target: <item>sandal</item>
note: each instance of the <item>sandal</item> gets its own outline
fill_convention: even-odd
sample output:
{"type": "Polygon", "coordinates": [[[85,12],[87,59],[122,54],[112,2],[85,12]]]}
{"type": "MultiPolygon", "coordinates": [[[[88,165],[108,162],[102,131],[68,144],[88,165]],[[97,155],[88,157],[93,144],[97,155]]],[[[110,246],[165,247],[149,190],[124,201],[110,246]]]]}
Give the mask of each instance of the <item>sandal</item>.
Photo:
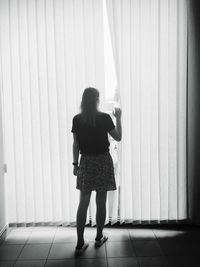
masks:
{"type": "Polygon", "coordinates": [[[86,240],[81,248],[80,246],[80,248],[76,246],[75,251],[75,255],[79,256],[80,255],[86,250],[89,245],[89,242],[87,241],[86,240]]]}
{"type": "Polygon", "coordinates": [[[95,239],[95,246],[98,247],[102,246],[108,239],[108,237],[106,233],[103,233],[103,235],[101,239],[95,239]]]}

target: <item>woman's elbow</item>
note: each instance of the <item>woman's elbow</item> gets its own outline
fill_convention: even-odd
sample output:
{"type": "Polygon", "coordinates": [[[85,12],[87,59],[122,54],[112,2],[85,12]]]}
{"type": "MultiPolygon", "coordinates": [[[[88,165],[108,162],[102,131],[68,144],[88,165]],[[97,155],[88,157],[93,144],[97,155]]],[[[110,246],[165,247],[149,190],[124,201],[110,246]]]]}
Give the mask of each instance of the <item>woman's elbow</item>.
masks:
{"type": "Polygon", "coordinates": [[[120,142],[122,138],[121,136],[118,136],[116,140],[118,142],[120,142]]]}
{"type": "Polygon", "coordinates": [[[73,149],[79,150],[79,147],[77,143],[73,143],[73,149]]]}

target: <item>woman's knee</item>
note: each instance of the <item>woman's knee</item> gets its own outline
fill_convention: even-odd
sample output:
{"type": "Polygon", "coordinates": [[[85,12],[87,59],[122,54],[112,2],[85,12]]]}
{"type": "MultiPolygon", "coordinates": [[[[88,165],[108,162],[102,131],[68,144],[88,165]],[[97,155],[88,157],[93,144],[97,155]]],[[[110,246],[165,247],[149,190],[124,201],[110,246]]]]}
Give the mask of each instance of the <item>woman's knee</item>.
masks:
{"type": "Polygon", "coordinates": [[[80,204],[83,205],[87,205],[88,206],[90,201],[91,191],[80,191],[80,204]]]}
{"type": "Polygon", "coordinates": [[[96,202],[97,206],[104,206],[106,203],[107,195],[107,191],[103,192],[97,192],[96,195],[96,202]]]}

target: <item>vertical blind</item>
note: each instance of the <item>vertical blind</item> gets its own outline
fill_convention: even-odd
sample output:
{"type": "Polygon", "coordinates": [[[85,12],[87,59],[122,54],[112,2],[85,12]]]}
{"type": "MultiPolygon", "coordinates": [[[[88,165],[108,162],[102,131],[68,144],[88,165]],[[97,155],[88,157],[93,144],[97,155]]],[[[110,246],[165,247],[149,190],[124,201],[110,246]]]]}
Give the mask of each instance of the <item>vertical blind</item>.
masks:
{"type": "MultiPolygon", "coordinates": [[[[186,93],[187,21],[185,0],[105,0],[39,0],[2,0],[0,4],[0,14],[1,28],[0,38],[1,82],[3,99],[5,164],[7,164],[6,185],[6,197],[8,217],[8,222],[74,222],[79,198],[78,192],[75,188],[76,178],[72,173],[72,138],[71,129],[73,116],[78,112],[82,93],[85,87],[94,86],[100,90],[101,102],[100,108],[104,108],[106,93],[105,84],[109,84],[106,71],[110,69],[114,79],[110,84],[115,84],[112,64],[108,66],[105,33],[105,16],[109,27],[106,32],[111,40],[117,79],[117,92],[121,99],[123,137],[118,149],[117,171],[116,175],[118,190],[109,193],[107,220],[126,222],[184,219],[187,211],[186,200],[186,93]]],[[[89,214],[95,224],[95,194],[92,194],[89,214]]]]}
{"type": "Polygon", "coordinates": [[[120,185],[121,191],[120,200],[120,217],[122,221],[148,221],[179,220],[187,218],[187,192],[186,169],[186,122],[187,68],[187,8],[185,0],[106,0],[108,17],[113,48],[118,82],[118,88],[123,114],[122,118],[123,136],[121,147],[121,162],[120,185]]]}
{"type": "Polygon", "coordinates": [[[73,116],[78,112],[83,89],[88,86],[94,86],[100,89],[102,104],[104,100],[104,47],[102,2],[98,0],[70,0],[66,1],[58,0],[42,0],[38,1],[32,0],[7,0],[0,1],[1,23],[1,46],[2,82],[4,102],[4,121],[5,159],[7,166],[6,182],[8,219],[9,222],[42,222],[55,221],[74,222],[78,200],[78,192],[75,188],[76,178],[72,171],[72,138],[71,129],[73,116]]]}

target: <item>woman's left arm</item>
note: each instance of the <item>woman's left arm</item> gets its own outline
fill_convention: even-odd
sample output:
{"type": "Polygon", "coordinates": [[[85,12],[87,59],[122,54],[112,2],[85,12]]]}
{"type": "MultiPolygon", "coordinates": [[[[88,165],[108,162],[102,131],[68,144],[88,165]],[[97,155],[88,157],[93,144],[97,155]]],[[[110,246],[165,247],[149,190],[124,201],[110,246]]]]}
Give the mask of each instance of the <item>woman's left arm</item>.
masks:
{"type": "MultiPolygon", "coordinates": [[[[77,134],[75,133],[73,133],[73,161],[74,163],[78,163],[79,157],[79,147],[78,143],[77,134]]],[[[78,167],[78,165],[74,165],[74,169],[73,171],[74,175],[77,175],[78,167]]]]}

